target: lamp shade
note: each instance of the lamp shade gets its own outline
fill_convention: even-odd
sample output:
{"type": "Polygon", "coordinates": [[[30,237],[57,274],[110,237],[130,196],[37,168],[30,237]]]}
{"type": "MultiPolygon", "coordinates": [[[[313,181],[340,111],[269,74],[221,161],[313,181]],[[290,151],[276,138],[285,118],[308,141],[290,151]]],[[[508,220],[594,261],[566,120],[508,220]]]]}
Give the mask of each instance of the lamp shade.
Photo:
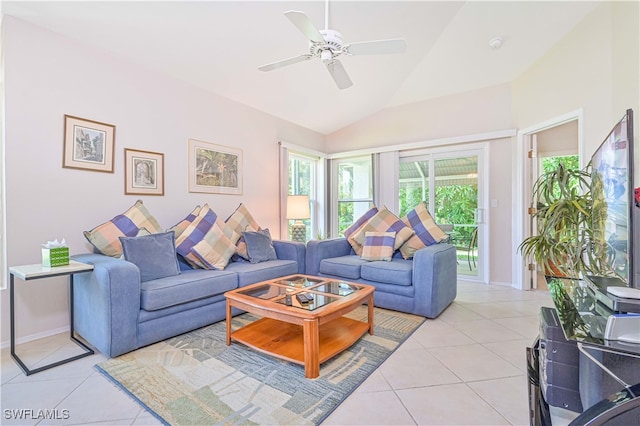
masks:
{"type": "Polygon", "coordinates": [[[310,219],[309,195],[289,195],[287,199],[287,208],[286,219],[310,219]]]}

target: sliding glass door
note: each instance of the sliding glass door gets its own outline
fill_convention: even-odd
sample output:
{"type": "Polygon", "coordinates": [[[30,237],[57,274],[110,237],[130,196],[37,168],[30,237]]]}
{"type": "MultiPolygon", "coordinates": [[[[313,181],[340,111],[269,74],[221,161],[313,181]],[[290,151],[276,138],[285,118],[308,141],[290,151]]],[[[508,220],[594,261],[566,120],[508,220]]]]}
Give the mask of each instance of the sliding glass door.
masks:
{"type": "Polygon", "coordinates": [[[484,271],[484,253],[482,242],[484,234],[481,196],[482,194],[480,182],[481,177],[482,151],[476,150],[454,153],[436,153],[401,157],[399,173],[399,210],[401,217],[416,206],[420,201],[425,201],[435,220],[449,236],[451,243],[457,248],[458,274],[479,279],[485,282],[484,271]]]}

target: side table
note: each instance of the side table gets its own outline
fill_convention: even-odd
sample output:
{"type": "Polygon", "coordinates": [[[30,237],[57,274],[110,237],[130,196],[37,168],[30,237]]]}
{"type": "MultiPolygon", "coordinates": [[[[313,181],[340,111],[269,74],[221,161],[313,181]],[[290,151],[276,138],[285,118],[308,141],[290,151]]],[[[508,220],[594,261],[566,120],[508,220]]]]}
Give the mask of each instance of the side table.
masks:
{"type": "Polygon", "coordinates": [[[27,376],[94,354],[93,350],[74,336],[74,311],[73,306],[74,300],[73,293],[74,289],[73,276],[76,273],[91,271],[95,268],[91,265],[71,260],[69,265],[52,267],[47,267],[37,264],[17,266],[9,268],[10,278],[10,334],[11,356],[16,362],[27,376]],[[17,277],[24,281],[61,276],[68,276],[69,300],[70,324],[70,339],[84,350],[81,354],[43,366],[33,369],[29,369],[18,356],[15,352],[15,318],[14,295],[14,278],[17,277]]]}

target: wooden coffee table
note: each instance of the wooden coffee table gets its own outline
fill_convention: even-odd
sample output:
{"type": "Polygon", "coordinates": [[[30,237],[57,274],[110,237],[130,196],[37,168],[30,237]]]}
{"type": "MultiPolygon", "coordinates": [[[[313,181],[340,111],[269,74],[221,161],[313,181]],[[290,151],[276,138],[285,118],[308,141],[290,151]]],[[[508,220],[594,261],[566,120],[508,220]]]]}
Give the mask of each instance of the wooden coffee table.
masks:
{"type": "Polygon", "coordinates": [[[372,286],[299,274],[266,281],[226,292],[226,323],[227,327],[226,342],[229,346],[232,340],[242,343],[258,351],[295,363],[305,365],[305,378],[318,378],[321,364],[348,348],[367,332],[373,335],[373,303],[374,287],[372,286]],[[231,326],[233,307],[258,315],[262,318],[234,331],[231,326]],[[363,322],[343,316],[364,303],[368,303],[368,321],[363,322]],[[300,303],[295,295],[300,293],[309,294],[313,300],[309,303],[300,303]]]}

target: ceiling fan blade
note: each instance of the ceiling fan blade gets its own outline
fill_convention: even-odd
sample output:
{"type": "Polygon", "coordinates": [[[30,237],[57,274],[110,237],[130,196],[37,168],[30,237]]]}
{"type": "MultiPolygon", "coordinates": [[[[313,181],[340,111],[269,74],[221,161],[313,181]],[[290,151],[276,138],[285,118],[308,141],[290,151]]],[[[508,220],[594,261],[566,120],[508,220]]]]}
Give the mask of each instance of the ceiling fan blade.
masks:
{"type": "Polygon", "coordinates": [[[285,15],[308,39],[314,42],[319,43],[325,43],[325,39],[319,31],[313,24],[309,19],[305,13],[298,11],[286,11],[285,15]]]}
{"type": "Polygon", "coordinates": [[[375,54],[385,54],[404,53],[406,50],[406,43],[404,39],[399,38],[397,39],[392,39],[360,42],[352,43],[346,46],[346,53],[352,55],[375,54]]]}
{"type": "Polygon", "coordinates": [[[346,71],[339,60],[333,60],[326,63],[327,68],[329,72],[333,78],[339,89],[345,89],[353,85],[351,80],[346,71]]]}
{"type": "Polygon", "coordinates": [[[272,70],[293,64],[307,60],[308,60],[314,56],[310,54],[304,54],[302,55],[282,60],[272,63],[263,65],[257,68],[261,71],[268,71],[272,70]]]}

